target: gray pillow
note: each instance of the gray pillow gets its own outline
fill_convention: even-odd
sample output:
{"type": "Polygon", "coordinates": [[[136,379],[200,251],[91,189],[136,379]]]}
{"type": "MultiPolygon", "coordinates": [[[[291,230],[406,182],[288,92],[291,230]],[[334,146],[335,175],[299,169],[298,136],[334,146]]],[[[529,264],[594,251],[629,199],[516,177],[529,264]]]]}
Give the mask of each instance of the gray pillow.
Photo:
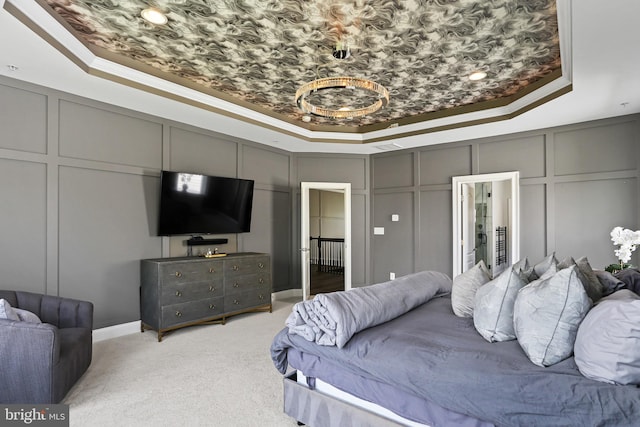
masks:
{"type": "Polygon", "coordinates": [[[587,315],[578,329],[574,350],[576,366],[585,377],[595,380],[615,384],[633,384],[640,385],[640,326],[640,297],[629,290],[623,289],[601,300],[587,315]]]}
{"type": "Polygon", "coordinates": [[[547,278],[542,278],[527,285],[519,291],[514,308],[514,329],[519,343],[531,361],[538,366],[550,366],[567,358],[572,355],[576,334],[580,323],[591,307],[591,302],[578,275],[577,265],[563,269],[547,278]]]}
{"type": "Polygon", "coordinates": [[[497,278],[482,286],[476,292],[474,312],[473,313],[474,325],[477,331],[487,340],[491,342],[506,341],[516,339],[513,323],[513,310],[516,297],[519,291],[526,283],[515,268],[511,266],[500,274],[497,278]]]}
{"type": "Polygon", "coordinates": [[[558,262],[555,257],[555,252],[546,257],[542,260],[533,266],[533,268],[536,278],[540,278],[549,268],[554,267],[558,264],[558,262]]]}
{"type": "Polygon", "coordinates": [[[9,302],[4,299],[0,299],[0,319],[6,319],[15,321],[19,321],[20,320],[18,316],[13,308],[9,303],[9,302]]]}
{"type": "Polygon", "coordinates": [[[603,288],[603,296],[611,295],[615,292],[625,287],[625,283],[616,277],[611,273],[607,271],[603,270],[593,270],[593,271],[600,282],[603,288]]]}
{"type": "Polygon", "coordinates": [[[483,260],[475,265],[475,266],[454,278],[452,287],[451,296],[452,309],[455,315],[461,317],[472,317],[473,313],[476,291],[483,285],[487,283],[492,279],[487,269],[483,260]]]}
{"type": "Polygon", "coordinates": [[[14,311],[18,317],[20,321],[31,323],[38,324],[42,323],[41,320],[36,314],[26,310],[15,308],[14,307],[14,311]]]}
{"type": "Polygon", "coordinates": [[[598,278],[592,269],[588,261],[587,257],[583,257],[576,260],[576,264],[580,272],[585,278],[581,277],[583,284],[588,295],[591,299],[593,303],[597,302],[604,294],[604,289],[598,278]]]}

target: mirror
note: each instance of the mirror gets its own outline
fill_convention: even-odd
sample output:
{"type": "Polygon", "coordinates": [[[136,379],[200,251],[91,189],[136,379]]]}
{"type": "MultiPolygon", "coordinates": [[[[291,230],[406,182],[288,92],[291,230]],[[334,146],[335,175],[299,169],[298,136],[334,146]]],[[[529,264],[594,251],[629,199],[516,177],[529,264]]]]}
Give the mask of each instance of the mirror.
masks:
{"type": "Polygon", "coordinates": [[[520,258],[519,249],[519,171],[500,173],[452,177],[453,225],[453,278],[483,260],[493,278],[520,258]]]}

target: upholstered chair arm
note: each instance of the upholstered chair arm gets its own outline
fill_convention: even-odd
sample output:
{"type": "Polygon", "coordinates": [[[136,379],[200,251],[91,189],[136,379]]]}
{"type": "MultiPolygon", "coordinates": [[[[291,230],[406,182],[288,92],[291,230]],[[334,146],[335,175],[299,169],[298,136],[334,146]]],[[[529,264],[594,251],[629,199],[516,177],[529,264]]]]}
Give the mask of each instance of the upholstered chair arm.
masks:
{"type": "Polygon", "coordinates": [[[46,402],[50,401],[53,389],[52,367],[58,363],[60,355],[60,345],[57,328],[50,324],[38,324],[0,319],[0,383],[0,402],[46,402]]]}

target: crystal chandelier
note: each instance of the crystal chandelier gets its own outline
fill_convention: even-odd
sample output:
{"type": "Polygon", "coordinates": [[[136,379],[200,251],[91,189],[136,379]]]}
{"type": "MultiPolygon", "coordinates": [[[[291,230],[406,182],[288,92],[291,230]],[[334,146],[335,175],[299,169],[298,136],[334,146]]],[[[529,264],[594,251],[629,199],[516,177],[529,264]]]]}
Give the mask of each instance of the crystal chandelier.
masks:
{"type": "Polygon", "coordinates": [[[351,119],[368,115],[373,113],[387,105],[389,101],[389,91],[383,86],[371,80],[354,77],[329,77],[312,81],[301,86],[296,92],[295,97],[295,101],[302,113],[331,118],[341,118],[351,119]],[[377,100],[370,105],[360,108],[346,108],[336,109],[326,108],[313,104],[306,100],[306,97],[312,93],[323,90],[334,89],[340,89],[342,88],[352,89],[359,88],[372,92],[377,96],[377,100]]]}

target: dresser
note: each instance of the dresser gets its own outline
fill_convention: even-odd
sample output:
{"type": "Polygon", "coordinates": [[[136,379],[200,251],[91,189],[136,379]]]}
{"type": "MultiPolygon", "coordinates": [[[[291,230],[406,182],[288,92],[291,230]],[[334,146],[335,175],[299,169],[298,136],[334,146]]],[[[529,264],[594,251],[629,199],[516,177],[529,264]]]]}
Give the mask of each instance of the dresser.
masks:
{"type": "Polygon", "coordinates": [[[141,261],[141,283],[140,296],[141,332],[150,329],[157,331],[159,342],[167,331],[198,324],[224,323],[227,317],[237,314],[256,311],[272,311],[271,296],[272,289],[271,278],[270,255],[262,253],[246,252],[229,254],[225,256],[212,258],[198,257],[189,257],[146,259],[141,261]]]}

